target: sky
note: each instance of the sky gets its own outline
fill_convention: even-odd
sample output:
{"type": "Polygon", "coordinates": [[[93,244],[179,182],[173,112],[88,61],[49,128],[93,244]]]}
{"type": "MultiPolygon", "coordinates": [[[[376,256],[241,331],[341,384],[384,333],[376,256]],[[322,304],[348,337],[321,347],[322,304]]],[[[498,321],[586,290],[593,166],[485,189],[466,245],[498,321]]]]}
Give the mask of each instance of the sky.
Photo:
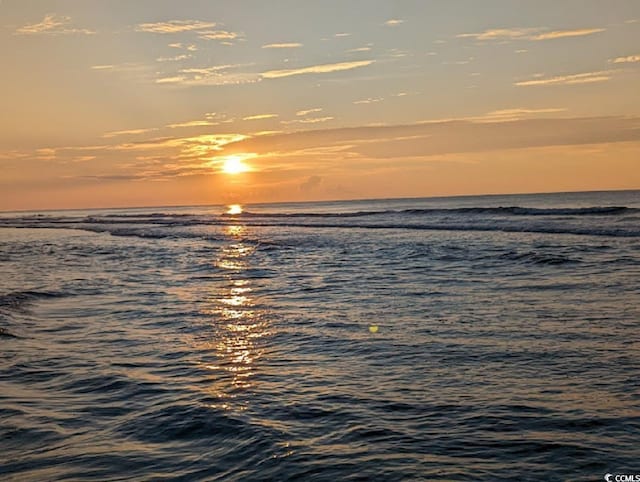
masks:
{"type": "Polygon", "coordinates": [[[186,205],[623,189],[640,189],[640,1],[634,0],[183,0],[0,0],[0,100],[0,210],[186,205]]]}

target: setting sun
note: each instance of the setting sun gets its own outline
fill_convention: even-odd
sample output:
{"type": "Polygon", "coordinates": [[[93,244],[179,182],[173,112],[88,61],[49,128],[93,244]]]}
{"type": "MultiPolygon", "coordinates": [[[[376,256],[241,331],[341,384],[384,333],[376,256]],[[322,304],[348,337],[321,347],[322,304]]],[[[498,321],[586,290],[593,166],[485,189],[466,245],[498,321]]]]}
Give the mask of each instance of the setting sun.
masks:
{"type": "Polygon", "coordinates": [[[233,175],[243,173],[248,171],[251,169],[243,161],[243,157],[236,155],[227,156],[223,162],[222,169],[224,173],[233,175]]]}

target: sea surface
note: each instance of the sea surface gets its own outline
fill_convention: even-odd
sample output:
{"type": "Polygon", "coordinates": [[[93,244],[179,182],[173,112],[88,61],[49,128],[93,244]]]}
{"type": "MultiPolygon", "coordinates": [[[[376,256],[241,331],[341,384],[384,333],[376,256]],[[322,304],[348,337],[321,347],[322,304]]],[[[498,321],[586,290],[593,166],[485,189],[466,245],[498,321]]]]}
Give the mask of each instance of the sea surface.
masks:
{"type": "Polygon", "coordinates": [[[12,213],[0,214],[0,481],[100,480],[197,481],[501,480],[602,481],[605,474],[640,474],[640,191],[607,192],[255,205],[12,213]]]}

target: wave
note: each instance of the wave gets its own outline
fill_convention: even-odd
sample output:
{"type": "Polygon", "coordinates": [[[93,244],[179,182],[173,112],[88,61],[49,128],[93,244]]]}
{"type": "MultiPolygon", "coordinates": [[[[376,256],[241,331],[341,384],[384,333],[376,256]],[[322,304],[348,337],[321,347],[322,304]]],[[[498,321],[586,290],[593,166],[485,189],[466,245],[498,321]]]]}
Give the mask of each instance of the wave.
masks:
{"type": "Polygon", "coordinates": [[[51,292],[29,291],[18,291],[4,294],[0,294],[0,310],[5,311],[23,311],[26,305],[40,299],[57,298],[63,296],[62,294],[51,292]]]}
{"type": "Polygon", "coordinates": [[[423,224],[407,224],[391,223],[369,224],[357,224],[349,225],[334,223],[247,223],[246,226],[273,227],[323,228],[360,229],[392,229],[438,231],[478,231],[520,233],[562,234],[594,236],[627,237],[640,237],[640,229],[620,228],[591,228],[575,226],[558,225],[554,226],[544,225],[499,225],[447,223],[423,224]]]}
{"type": "Polygon", "coordinates": [[[529,252],[520,252],[510,251],[499,256],[503,259],[515,261],[524,264],[541,265],[550,266],[581,263],[580,258],[572,257],[562,254],[552,254],[533,251],[529,252]]]}
{"type": "Polygon", "coordinates": [[[225,213],[220,216],[227,218],[259,217],[264,218],[298,218],[302,217],[321,218],[336,218],[390,215],[419,215],[442,214],[480,214],[526,216],[570,216],[619,215],[634,212],[640,212],[640,209],[623,206],[598,206],[578,208],[539,208],[512,206],[506,207],[479,207],[457,208],[417,208],[398,210],[358,211],[354,212],[322,213],[311,212],[307,213],[262,213],[246,211],[236,215],[225,213]]]}
{"type": "Polygon", "coordinates": [[[19,338],[18,336],[12,333],[5,328],[1,327],[0,328],[0,338],[19,338]]]}
{"type": "MultiPolygon", "coordinates": [[[[599,227],[561,224],[489,224],[480,222],[472,224],[464,223],[454,220],[430,223],[391,223],[387,222],[347,224],[336,222],[299,222],[289,221],[274,222],[244,219],[241,224],[246,227],[301,228],[320,229],[353,229],[392,230],[459,231],[556,234],[631,238],[640,237],[640,229],[628,225],[623,227],[603,226],[599,227]]],[[[68,228],[96,233],[106,233],[113,236],[132,237],[146,239],[199,239],[216,242],[225,239],[225,237],[210,233],[198,233],[177,230],[151,231],[137,228],[125,229],[103,225],[90,226],[74,223],[64,227],[68,228]]],[[[9,226],[21,228],[49,228],[56,227],[45,223],[9,226]]],[[[233,223],[202,223],[204,225],[226,226],[233,223]]],[[[254,241],[259,245],[264,242],[254,241]]],[[[171,228],[179,228],[174,224],[171,228]]]]}
{"type": "Polygon", "coordinates": [[[233,219],[276,218],[334,218],[385,217],[409,216],[413,217],[435,215],[466,215],[470,217],[476,215],[511,216],[616,216],[640,213],[640,209],[623,206],[597,206],[574,208],[539,208],[515,206],[497,207],[428,208],[412,208],[400,210],[383,210],[340,212],[256,212],[248,211],[238,214],[223,213],[219,214],[185,214],[160,212],[140,214],[112,214],[81,216],[64,216],[30,215],[11,217],[0,217],[0,226],[14,227],[19,226],[31,227],[35,225],[50,225],[47,227],[57,227],[72,224],[108,224],[182,226],[206,224],[219,224],[233,219]]]}

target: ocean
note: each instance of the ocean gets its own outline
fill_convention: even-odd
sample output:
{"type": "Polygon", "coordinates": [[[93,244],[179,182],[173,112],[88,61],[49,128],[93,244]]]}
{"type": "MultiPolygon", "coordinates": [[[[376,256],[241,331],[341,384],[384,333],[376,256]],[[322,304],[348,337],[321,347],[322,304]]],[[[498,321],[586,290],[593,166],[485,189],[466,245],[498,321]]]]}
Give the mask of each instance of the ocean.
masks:
{"type": "Polygon", "coordinates": [[[8,481],[101,480],[188,481],[497,480],[594,481],[610,474],[640,474],[640,191],[605,192],[222,206],[119,209],[1,214],[0,227],[0,479],[8,481]]]}

